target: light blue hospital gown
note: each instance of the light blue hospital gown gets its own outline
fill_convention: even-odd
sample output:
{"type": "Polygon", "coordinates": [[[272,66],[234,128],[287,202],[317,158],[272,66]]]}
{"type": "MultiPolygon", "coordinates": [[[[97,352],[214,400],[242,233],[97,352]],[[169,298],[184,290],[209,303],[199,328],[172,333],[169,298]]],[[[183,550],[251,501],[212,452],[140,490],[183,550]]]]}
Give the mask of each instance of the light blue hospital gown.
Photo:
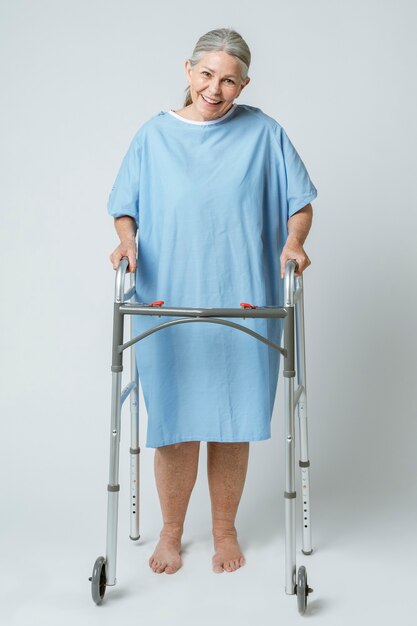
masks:
{"type": "MultiPolygon", "coordinates": [[[[223,117],[207,122],[192,122],[171,111],[162,111],[144,123],[134,137],[123,160],[108,201],[108,212],[115,217],[126,215],[135,218],[138,228],[138,262],[136,274],[137,301],[144,304],[163,299],[167,307],[239,307],[242,301],[253,304],[283,306],[283,282],[280,277],[280,254],[286,239],[288,218],[314,199],[317,193],[302,161],[280,124],[257,107],[235,104],[223,117]]],[[[146,447],[156,447],[190,440],[231,442],[265,440],[271,437],[271,422],[279,369],[279,353],[246,333],[220,324],[194,322],[172,326],[159,331],[135,344],[138,369],[148,416],[146,447]]],[[[281,343],[282,320],[230,319],[281,343]]],[[[136,334],[175,317],[137,316],[133,318],[136,334]]]]}

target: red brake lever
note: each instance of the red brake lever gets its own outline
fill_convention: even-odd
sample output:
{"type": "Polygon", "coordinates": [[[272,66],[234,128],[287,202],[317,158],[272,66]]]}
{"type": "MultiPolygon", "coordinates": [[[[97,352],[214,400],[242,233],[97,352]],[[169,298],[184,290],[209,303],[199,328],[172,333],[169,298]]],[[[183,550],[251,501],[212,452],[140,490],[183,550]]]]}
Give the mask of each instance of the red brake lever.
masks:
{"type": "Polygon", "coordinates": [[[241,307],[246,308],[250,308],[254,309],[258,308],[257,305],[252,305],[248,303],[241,302],[240,305],[241,307]]]}
{"type": "Polygon", "coordinates": [[[164,303],[164,301],[156,301],[151,303],[147,306],[162,306],[164,303]]]}

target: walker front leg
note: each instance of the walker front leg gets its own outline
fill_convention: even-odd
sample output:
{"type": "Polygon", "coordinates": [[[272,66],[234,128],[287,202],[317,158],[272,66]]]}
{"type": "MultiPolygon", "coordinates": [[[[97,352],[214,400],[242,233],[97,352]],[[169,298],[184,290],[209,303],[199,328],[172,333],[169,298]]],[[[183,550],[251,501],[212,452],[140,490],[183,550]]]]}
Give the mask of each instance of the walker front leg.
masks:
{"type": "Polygon", "coordinates": [[[112,377],[111,412],[109,481],[107,489],[108,493],[107,528],[106,557],[101,556],[97,558],[94,564],[92,576],[90,577],[92,598],[96,604],[100,604],[104,596],[107,585],[116,585],[116,563],[117,541],[118,509],[118,498],[120,487],[118,482],[119,474],[119,460],[121,413],[122,402],[121,393],[121,388],[123,365],[123,335],[124,317],[119,308],[124,299],[124,280],[128,263],[128,258],[123,256],[116,271],[115,296],[113,312],[112,363],[111,367],[112,377]]]}
{"type": "Polygon", "coordinates": [[[110,459],[108,493],[106,560],[107,585],[116,585],[117,528],[118,524],[118,498],[120,487],[118,482],[119,474],[119,462],[121,415],[121,388],[123,364],[123,353],[117,349],[123,344],[123,316],[120,312],[120,304],[115,302],[114,309],[112,372],[111,424],[110,441],[110,459]]]}
{"type": "Polygon", "coordinates": [[[116,568],[117,538],[118,514],[118,499],[120,487],[118,483],[119,456],[120,440],[120,404],[121,382],[121,373],[117,372],[113,372],[112,377],[112,408],[110,442],[110,458],[109,483],[107,487],[108,493],[107,526],[106,557],[107,585],[116,585],[116,580],[115,576],[116,568]]]}
{"type": "MultiPolygon", "coordinates": [[[[313,590],[308,586],[306,569],[303,565],[299,568],[296,582],[296,560],[295,505],[296,501],[295,482],[295,431],[294,424],[295,420],[294,411],[296,400],[294,392],[295,366],[295,302],[297,298],[294,282],[294,276],[296,264],[295,260],[289,260],[286,265],[285,278],[285,305],[287,312],[285,319],[284,334],[284,344],[285,352],[283,373],[285,380],[285,417],[286,439],[286,478],[285,501],[286,566],[286,585],[285,590],[287,594],[296,594],[299,614],[304,614],[307,604],[307,597],[313,590]]],[[[300,398],[299,394],[304,390],[300,387],[297,391],[297,402],[300,398]]],[[[306,444],[306,437],[302,438],[306,444]]]]}
{"type": "MultiPolygon", "coordinates": [[[[130,396],[131,430],[130,461],[130,539],[137,540],[140,538],[140,519],[139,515],[140,511],[140,458],[139,435],[139,383],[138,372],[136,364],[135,346],[130,346],[131,354],[131,379],[134,383],[130,396]]],[[[134,327],[133,320],[134,316],[131,316],[130,324],[131,334],[132,338],[134,335],[134,327]]]]}
{"type": "Polygon", "coordinates": [[[285,450],[286,473],[285,478],[285,490],[284,494],[285,502],[285,593],[290,594],[296,593],[296,553],[295,530],[295,502],[296,504],[294,455],[295,447],[294,418],[294,379],[295,375],[294,366],[294,307],[290,306],[287,310],[287,315],[285,319],[284,340],[284,345],[286,352],[283,371],[285,396],[285,431],[286,435],[285,450]]]}

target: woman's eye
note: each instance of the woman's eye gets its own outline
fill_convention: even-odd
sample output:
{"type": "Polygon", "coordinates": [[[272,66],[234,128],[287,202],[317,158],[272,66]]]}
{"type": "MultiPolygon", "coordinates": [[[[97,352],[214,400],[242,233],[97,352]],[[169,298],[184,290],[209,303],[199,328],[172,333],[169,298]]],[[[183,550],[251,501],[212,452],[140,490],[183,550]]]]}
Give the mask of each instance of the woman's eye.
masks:
{"type": "MultiPolygon", "coordinates": [[[[234,84],[234,81],[231,79],[225,79],[225,81],[229,83],[234,84]]],[[[210,76],[210,73],[206,71],[202,71],[201,74],[205,75],[210,76]]]]}

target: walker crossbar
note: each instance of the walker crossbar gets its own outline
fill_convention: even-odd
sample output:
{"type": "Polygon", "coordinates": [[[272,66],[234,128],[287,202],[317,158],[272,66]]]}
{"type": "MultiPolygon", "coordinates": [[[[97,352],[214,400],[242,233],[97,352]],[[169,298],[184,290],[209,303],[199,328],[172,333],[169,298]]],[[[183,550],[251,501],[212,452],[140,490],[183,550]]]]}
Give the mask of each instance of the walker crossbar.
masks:
{"type": "Polygon", "coordinates": [[[241,308],[200,308],[155,306],[164,303],[160,301],[149,304],[136,302],[134,274],[130,273],[130,288],[125,294],[124,285],[129,258],[123,256],[116,271],[113,328],[111,420],[110,437],[110,458],[108,492],[106,557],[98,557],[94,565],[91,590],[94,602],[100,604],[104,596],[106,586],[115,585],[119,486],[118,482],[121,415],[123,402],[130,396],[131,429],[130,456],[130,503],[131,511],[130,538],[137,541],[140,537],[139,528],[139,403],[138,399],[139,381],[134,348],[130,354],[131,380],[122,391],[121,384],[124,351],[151,334],[172,325],[183,323],[201,322],[222,324],[243,331],[280,352],[284,358],[283,369],[285,404],[285,488],[284,492],[285,512],[285,592],[290,595],[297,594],[298,611],[303,614],[306,608],[307,597],[313,590],[308,587],[305,566],[300,566],[296,582],[296,553],[295,510],[296,502],[295,479],[295,407],[298,406],[302,508],[302,553],[307,555],[312,553],[310,510],[310,491],[307,426],[307,401],[305,359],[303,283],[302,276],[295,276],[296,264],[294,260],[287,261],[284,278],[285,307],[267,306],[254,306],[241,303],[241,308]],[[265,337],[244,326],[222,318],[276,318],[284,320],[284,348],[265,337]],[[157,325],[133,338],[133,315],[176,316],[181,317],[157,325]],[[123,343],[124,315],[130,315],[130,340],[123,343]],[[294,390],[294,380],[297,372],[297,386],[294,390]]]}
{"type": "Polygon", "coordinates": [[[121,352],[132,345],[163,328],[178,324],[197,322],[214,323],[225,325],[241,330],[246,333],[275,349],[285,356],[287,355],[286,350],[263,336],[241,325],[232,322],[214,318],[208,319],[203,319],[199,316],[197,316],[193,319],[180,319],[174,320],[160,324],[117,347],[118,352],[121,352]]]}
{"type": "Polygon", "coordinates": [[[179,315],[186,317],[219,317],[244,318],[248,317],[255,318],[285,318],[287,311],[284,307],[275,307],[271,306],[257,307],[256,309],[238,308],[177,308],[159,307],[147,305],[142,305],[124,304],[120,306],[120,313],[133,314],[166,316],[179,315]]]}

